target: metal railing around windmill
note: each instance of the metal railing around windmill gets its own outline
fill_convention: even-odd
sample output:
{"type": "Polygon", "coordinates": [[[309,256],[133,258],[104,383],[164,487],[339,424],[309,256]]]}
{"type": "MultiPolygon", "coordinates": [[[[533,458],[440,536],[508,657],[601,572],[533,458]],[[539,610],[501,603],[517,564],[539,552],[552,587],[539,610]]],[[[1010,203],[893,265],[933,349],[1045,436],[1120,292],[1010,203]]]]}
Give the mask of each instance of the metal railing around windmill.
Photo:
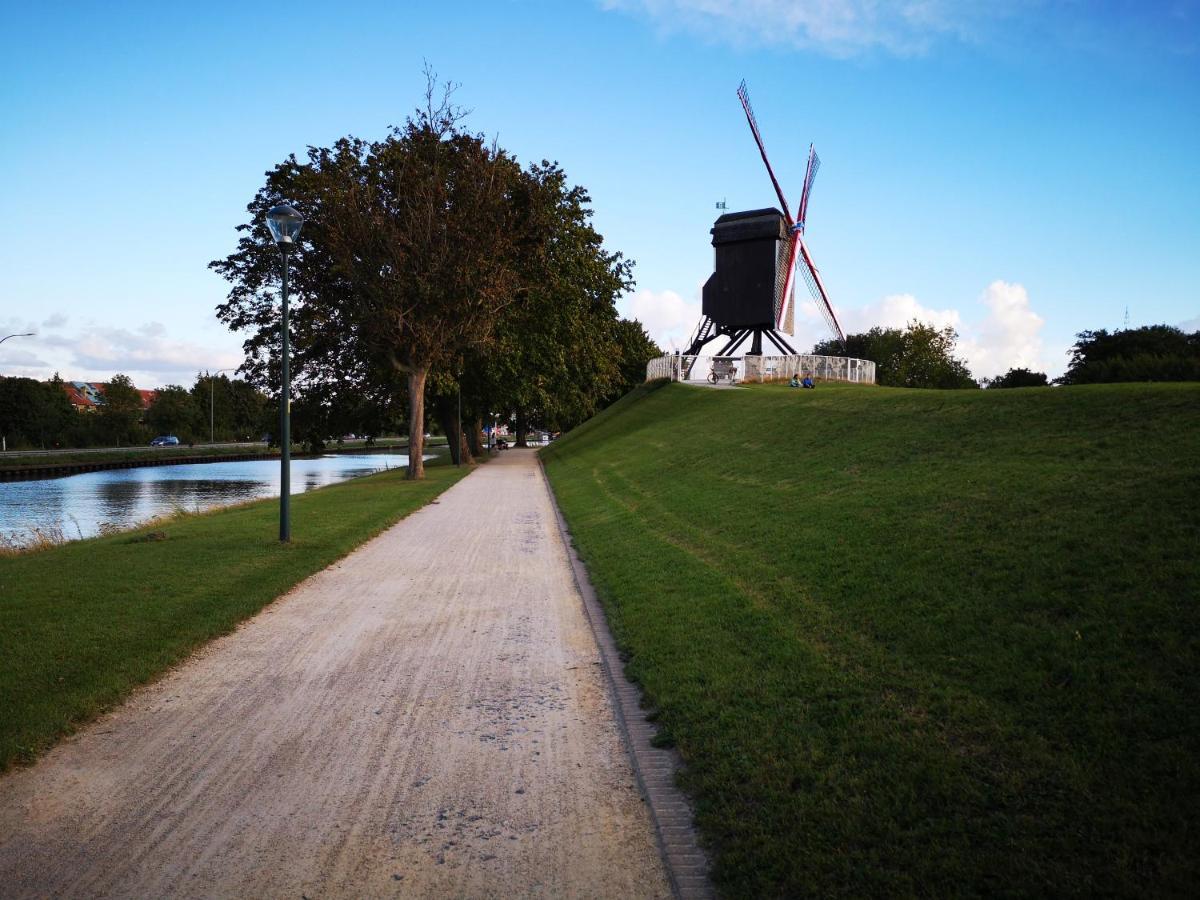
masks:
{"type": "Polygon", "coordinates": [[[731,360],[737,360],[739,381],[758,383],[790,380],[794,375],[801,378],[809,376],[819,381],[840,381],[859,384],[875,384],[876,364],[872,361],[853,358],[811,355],[775,356],[747,356],[739,358],[716,357],[701,355],[664,354],[649,361],[646,368],[646,380],[667,379],[674,381],[698,383],[707,381],[710,372],[719,367],[715,363],[731,360]]]}

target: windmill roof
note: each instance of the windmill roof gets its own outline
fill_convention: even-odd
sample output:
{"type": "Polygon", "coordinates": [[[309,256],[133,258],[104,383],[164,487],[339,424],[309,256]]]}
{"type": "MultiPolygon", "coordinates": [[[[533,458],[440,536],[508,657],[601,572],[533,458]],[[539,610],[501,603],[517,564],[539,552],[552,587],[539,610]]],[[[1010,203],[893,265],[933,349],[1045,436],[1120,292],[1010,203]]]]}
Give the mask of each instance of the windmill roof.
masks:
{"type": "Polygon", "coordinates": [[[779,218],[783,218],[783,214],[777,209],[773,207],[728,213],[724,214],[717,219],[715,224],[719,225],[724,223],[746,219],[773,216],[779,218]]]}

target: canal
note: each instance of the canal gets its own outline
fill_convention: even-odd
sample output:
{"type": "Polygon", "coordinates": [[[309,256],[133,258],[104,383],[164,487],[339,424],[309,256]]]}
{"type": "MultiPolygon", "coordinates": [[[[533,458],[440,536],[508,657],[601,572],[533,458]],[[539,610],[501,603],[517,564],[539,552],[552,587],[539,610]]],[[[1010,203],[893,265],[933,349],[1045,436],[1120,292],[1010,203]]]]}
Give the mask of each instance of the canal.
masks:
{"type": "MultiPolygon", "coordinates": [[[[155,466],[100,471],[49,479],[0,483],[0,538],[5,543],[23,543],[37,530],[60,534],[67,539],[89,538],[109,529],[124,529],[179,510],[194,511],[280,495],[280,462],[276,459],[155,466]]],[[[291,460],[291,493],[295,495],[344,480],[407,465],[408,455],[395,453],[339,454],[291,460]]]]}

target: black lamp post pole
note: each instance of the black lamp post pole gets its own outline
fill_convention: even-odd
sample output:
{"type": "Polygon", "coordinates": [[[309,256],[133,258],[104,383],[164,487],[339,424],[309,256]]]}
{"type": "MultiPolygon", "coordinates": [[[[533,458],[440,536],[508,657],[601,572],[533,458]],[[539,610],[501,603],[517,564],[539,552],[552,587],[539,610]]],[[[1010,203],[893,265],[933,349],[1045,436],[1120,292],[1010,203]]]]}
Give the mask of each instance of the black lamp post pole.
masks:
{"type": "Polygon", "coordinates": [[[288,289],[289,259],[287,245],[280,245],[283,265],[282,293],[281,340],[282,351],[281,360],[281,396],[280,419],[281,465],[280,526],[279,537],[281,542],[290,542],[290,393],[288,289]]]}

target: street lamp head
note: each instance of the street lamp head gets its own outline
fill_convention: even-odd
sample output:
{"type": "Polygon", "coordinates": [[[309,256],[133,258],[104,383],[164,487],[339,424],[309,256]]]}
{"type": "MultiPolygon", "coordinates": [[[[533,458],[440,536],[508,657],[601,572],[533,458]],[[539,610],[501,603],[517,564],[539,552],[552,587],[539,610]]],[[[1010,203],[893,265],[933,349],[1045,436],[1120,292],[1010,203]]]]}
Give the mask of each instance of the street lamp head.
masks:
{"type": "Polygon", "coordinates": [[[272,235],[280,250],[286,253],[292,249],[295,245],[304,220],[298,211],[289,204],[281,204],[273,207],[266,214],[267,223],[272,235]]]}

